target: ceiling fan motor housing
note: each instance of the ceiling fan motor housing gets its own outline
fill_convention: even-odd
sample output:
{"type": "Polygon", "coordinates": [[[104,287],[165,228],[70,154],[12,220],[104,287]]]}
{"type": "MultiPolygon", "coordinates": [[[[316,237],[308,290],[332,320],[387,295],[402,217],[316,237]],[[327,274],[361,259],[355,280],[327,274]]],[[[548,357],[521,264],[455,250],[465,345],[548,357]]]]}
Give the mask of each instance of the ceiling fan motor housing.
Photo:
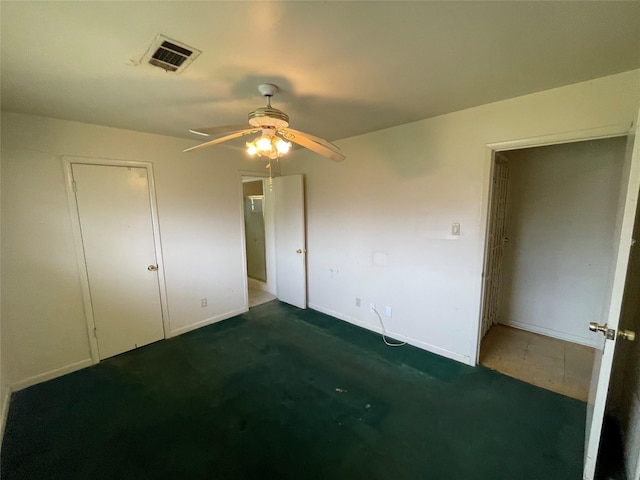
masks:
{"type": "Polygon", "coordinates": [[[289,124],[289,116],[280,110],[267,106],[269,107],[262,107],[250,112],[248,116],[249,124],[256,127],[272,126],[277,127],[287,127],[289,124]]]}

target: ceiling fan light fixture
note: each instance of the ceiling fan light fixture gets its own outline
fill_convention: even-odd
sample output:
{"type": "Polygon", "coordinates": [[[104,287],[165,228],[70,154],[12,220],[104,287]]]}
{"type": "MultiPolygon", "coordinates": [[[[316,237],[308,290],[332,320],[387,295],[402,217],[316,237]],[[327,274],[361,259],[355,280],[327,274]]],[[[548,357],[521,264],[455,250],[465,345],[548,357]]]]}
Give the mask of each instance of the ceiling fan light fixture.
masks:
{"type": "Polygon", "coordinates": [[[272,136],[264,134],[255,141],[255,145],[258,151],[268,153],[273,149],[273,143],[272,136]]]}
{"type": "Polygon", "coordinates": [[[280,154],[284,154],[288,153],[291,147],[291,142],[284,141],[283,139],[278,138],[277,142],[276,143],[276,148],[279,153],[280,154]]]}
{"type": "Polygon", "coordinates": [[[284,140],[276,135],[274,129],[264,129],[262,134],[251,142],[246,142],[247,152],[250,156],[255,156],[255,155],[267,157],[271,159],[275,159],[281,155],[288,153],[291,147],[291,143],[284,140]]]}
{"type": "Polygon", "coordinates": [[[248,142],[246,143],[247,149],[247,153],[251,156],[257,155],[258,151],[255,145],[254,146],[252,142],[248,142]]]}

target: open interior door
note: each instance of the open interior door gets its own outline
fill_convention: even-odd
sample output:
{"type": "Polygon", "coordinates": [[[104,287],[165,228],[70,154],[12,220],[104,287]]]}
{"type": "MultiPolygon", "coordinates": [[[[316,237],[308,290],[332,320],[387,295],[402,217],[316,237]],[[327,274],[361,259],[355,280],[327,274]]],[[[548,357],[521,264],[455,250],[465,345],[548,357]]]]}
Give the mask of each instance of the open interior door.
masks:
{"type": "Polygon", "coordinates": [[[594,480],[596,465],[603,424],[616,343],[624,289],[631,246],[634,223],[640,185],[640,142],[638,138],[639,126],[637,121],[634,127],[635,133],[630,134],[621,182],[620,199],[615,233],[613,239],[614,244],[613,265],[609,283],[608,308],[603,309],[603,322],[600,326],[592,323],[589,327],[599,339],[594,361],[587,411],[585,447],[585,458],[583,476],[583,480],[594,480]]]}
{"type": "Polygon", "coordinates": [[[307,307],[306,257],[305,217],[303,175],[293,175],[273,178],[274,194],[274,208],[277,296],[279,300],[303,309],[307,307]]]}
{"type": "Polygon", "coordinates": [[[640,208],[637,208],[633,235],[634,243],[630,256],[619,328],[620,336],[632,341],[621,342],[617,345],[607,407],[607,412],[611,414],[619,424],[622,441],[622,450],[626,473],[629,480],[640,480],[640,334],[640,272],[640,252],[638,242],[640,238],[640,208]]]}

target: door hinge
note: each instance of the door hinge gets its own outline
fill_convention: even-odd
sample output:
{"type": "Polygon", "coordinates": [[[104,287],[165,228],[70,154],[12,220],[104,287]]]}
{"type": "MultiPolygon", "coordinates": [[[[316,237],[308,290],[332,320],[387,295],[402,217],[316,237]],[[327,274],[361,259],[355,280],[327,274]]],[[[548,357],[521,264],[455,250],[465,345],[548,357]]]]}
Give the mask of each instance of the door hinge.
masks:
{"type": "Polygon", "coordinates": [[[74,193],[77,193],[77,185],[75,181],[76,180],[72,181],[72,188],[74,193]]]}
{"type": "Polygon", "coordinates": [[[98,328],[94,327],[93,332],[94,338],[97,338],[97,329],[98,328]]]}

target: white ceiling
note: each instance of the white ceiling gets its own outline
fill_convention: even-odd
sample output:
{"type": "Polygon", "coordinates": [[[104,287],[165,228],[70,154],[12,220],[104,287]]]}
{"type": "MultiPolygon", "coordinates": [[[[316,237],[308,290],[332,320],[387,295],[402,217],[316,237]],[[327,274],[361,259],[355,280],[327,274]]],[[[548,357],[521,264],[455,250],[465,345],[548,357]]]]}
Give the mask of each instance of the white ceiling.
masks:
{"type": "Polygon", "coordinates": [[[265,104],[257,91],[257,84],[270,81],[282,88],[271,104],[291,115],[291,127],[332,141],[461,109],[640,67],[640,2],[598,1],[541,2],[325,1],[268,2],[264,1],[215,1],[39,2],[2,0],[1,5],[1,100],[3,110],[33,114],[200,140],[188,128],[246,123],[246,113],[265,104]],[[146,64],[137,64],[159,32],[203,51],[199,58],[181,74],[172,74],[146,64]]]}

